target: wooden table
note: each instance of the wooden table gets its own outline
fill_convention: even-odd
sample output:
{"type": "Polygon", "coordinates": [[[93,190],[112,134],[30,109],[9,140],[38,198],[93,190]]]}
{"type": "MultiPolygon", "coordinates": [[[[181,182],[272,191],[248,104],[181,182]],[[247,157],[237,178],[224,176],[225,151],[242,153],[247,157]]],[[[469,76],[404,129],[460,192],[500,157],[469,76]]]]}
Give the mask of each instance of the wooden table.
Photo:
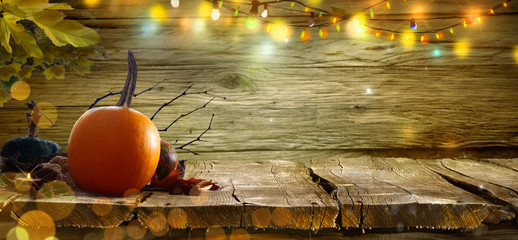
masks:
{"type": "Polygon", "coordinates": [[[480,227],[505,221],[515,221],[515,215],[518,211],[518,186],[517,159],[505,159],[475,161],[466,159],[417,160],[405,158],[362,157],[339,157],[312,160],[309,168],[302,163],[290,161],[188,161],[186,177],[204,178],[219,181],[223,188],[217,191],[204,190],[200,196],[172,195],[165,192],[144,191],[135,195],[113,198],[98,196],[77,191],[52,197],[39,197],[35,199],[6,188],[0,190],[1,209],[10,209],[12,217],[20,224],[38,224],[39,214],[49,216],[58,231],[74,232],[70,229],[88,228],[99,228],[99,234],[145,234],[141,236],[162,236],[187,229],[206,229],[221,233],[227,229],[250,231],[261,229],[276,231],[318,231],[339,233],[343,231],[386,231],[396,233],[426,229],[430,231],[457,230],[475,233],[480,227]]]}

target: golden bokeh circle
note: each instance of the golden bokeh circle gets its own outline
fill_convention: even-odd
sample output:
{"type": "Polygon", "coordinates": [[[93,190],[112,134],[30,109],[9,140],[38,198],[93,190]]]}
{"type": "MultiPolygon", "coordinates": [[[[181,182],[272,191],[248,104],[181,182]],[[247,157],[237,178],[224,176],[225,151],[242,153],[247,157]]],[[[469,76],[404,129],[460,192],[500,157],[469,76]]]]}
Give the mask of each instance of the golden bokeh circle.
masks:
{"type": "Polygon", "coordinates": [[[244,229],[240,228],[235,230],[234,230],[229,237],[229,240],[250,240],[250,234],[244,229]]]}
{"type": "Polygon", "coordinates": [[[12,240],[29,239],[29,233],[22,227],[17,226],[12,228],[7,232],[6,236],[6,240],[12,240]]]}
{"type": "Polygon", "coordinates": [[[279,208],[275,208],[272,213],[272,220],[275,225],[279,227],[285,227],[289,222],[291,218],[292,217],[290,212],[287,208],[283,207],[277,207],[279,208]]]}
{"type": "Polygon", "coordinates": [[[270,211],[266,208],[257,208],[252,214],[252,221],[254,225],[254,227],[263,228],[268,227],[270,224],[272,219],[270,211]]]}
{"type": "Polygon", "coordinates": [[[12,84],[10,91],[12,96],[14,99],[22,101],[28,98],[30,94],[31,91],[30,86],[27,82],[20,80],[22,81],[18,81],[12,84]]]}
{"type": "Polygon", "coordinates": [[[93,200],[91,208],[95,214],[102,217],[107,215],[111,212],[113,204],[113,203],[110,198],[109,198],[101,196],[99,197],[98,197],[93,200]]]}
{"type": "Polygon", "coordinates": [[[122,228],[120,227],[114,227],[112,228],[108,228],[104,230],[104,234],[103,235],[105,240],[122,240],[124,237],[124,232],[122,228]]]}
{"type": "Polygon", "coordinates": [[[133,239],[141,239],[145,236],[147,231],[145,227],[139,221],[135,219],[136,220],[132,220],[127,226],[127,235],[133,239]]]}
{"type": "Polygon", "coordinates": [[[159,237],[164,235],[169,231],[168,222],[165,216],[160,212],[154,212],[148,216],[149,220],[147,223],[147,226],[152,234],[155,236],[159,237]]]}
{"type": "Polygon", "coordinates": [[[40,210],[32,210],[23,214],[20,218],[17,225],[18,227],[22,227],[28,232],[29,239],[44,240],[49,237],[53,237],[55,234],[55,227],[54,220],[46,213],[40,210]]]}
{"type": "Polygon", "coordinates": [[[171,227],[171,228],[176,229],[183,229],[188,227],[187,223],[188,219],[187,213],[183,210],[179,208],[175,208],[170,210],[167,217],[167,221],[171,227]]]}
{"type": "Polygon", "coordinates": [[[136,198],[140,195],[140,191],[139,190],[134,188],[129,188],[131,189],[126,190],[123,196],[123,199],[124,205],[130,208],[133,208],[137,206],[137,203],[136,198]]]}

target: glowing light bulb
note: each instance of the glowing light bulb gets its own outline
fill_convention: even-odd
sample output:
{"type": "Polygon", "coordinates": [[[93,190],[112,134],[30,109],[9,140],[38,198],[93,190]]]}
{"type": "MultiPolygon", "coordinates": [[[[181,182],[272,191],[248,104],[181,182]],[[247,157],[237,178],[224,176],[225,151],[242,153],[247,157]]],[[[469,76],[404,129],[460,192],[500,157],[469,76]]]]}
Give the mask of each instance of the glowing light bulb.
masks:
{"type": "Polygon", "coordinates": [[[236,7],[236,10],[234,12],[234,17],[237,17],[239,13],[239,11],[236,7]]]}
{"type": "Polygon", "coordinates": [[[179,7],[179,0],[171,0],[171,4],[173,8],[175,8],[179,7]]]}
{"type": "Polygon", "coordinates": [[[254,17],[250,16],[249,16],[246,21],[245,24],[248,29],[252,30],[256,28],[258,23],[256,19],[254,17]]]}
{"type": "Polygon", "coordinates": [[[386,7],[389,11],[391,8],[390,2],[388,1],[387,0],[386,7]]]}
{"type": "Polygon", "coordinates": [[[434,56],[440,56],[440,50],[437,49],[433,51],[434,56]]]}
{"type": "Polygon", "coordinates": [[[372,92],[371,88],[367,88],[366,90],[366,94],[371,94],[372,92]]]}
{"type": "Polygon", "coordinates": [[[341,30],[339,23],[338,25],[337,23],[336,28],[337,32],[340,32],[341,30]]]}
{"type": "Polygon", "coordinates": [[[268,16],[268,10],[267,5],[264,5],[264,9],[262,13],[261,14],[262,17],[265,18],[268,16]]]}
{"type": "Polygon", "coordinates": [[[332,22],[334,25],[337,21],[337,18],[335,16],[332,20],[332,22]]]}
{"type": "Polygon", "coordinates": [[[395,34],[393,32],[389,37],[389,38],[392,42],[395,38],[395,34]]]}
{"type": "Polygon", "coordinates": [[[507,8],[509,5],[508,1],[504,1],[502,4],[503,6],[507,8]]]}
{"type": "Polygon", "coordinates": [[[319,35],[322,39],[326,38],[328,33],[326,29],[324,29],[320,28],[319,31],[319,35]]]}
{"type": "Polygon", "coordinates": [[[370,15],[371,19],[374,19],[374,13],[372,9],[370,9],[370,15]]]}
{"type": "Polygon", "coordinates": [[[494,15],[495,13],[493,9],[491,9],[489,10],[490,14],[494,15]]]}
{"type": "Polygon", "coordinates": [[[454,32],[453,28],[450,28],[449,30],[451,34],[454,34],[454,32]]]}
{"type": "Polygon", "coordinates": [[[410,28],[413,30],[417,29],[417,25],[415,19],[416,18],[412,18],[410,22],[410,28]]]}
{"type": "Polygon", "coordinates": [[[381,36],[381,32],[379,31],[378,30],[375,34],[376,37],[380,37],[381,36]]]}
{"type": "Polygon", "coordinates": [[[215,8],[216,9],[213,9],[211,14],[211,18],[216,21],[217,20],[220,18],[220,13],[219,9],[215,8]]]}

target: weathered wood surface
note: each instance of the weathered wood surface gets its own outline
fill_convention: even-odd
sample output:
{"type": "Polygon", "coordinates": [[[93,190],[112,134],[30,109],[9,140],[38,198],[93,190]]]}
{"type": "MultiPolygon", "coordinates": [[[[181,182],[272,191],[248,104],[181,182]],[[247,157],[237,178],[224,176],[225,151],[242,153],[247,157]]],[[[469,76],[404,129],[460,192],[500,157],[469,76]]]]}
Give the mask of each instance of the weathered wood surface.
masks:
{"type": "Polygon", "coordinates": [[[414,160],[403,158],[374,158],[370,157],[344,158],[338,158],[312,160],[311,167],[316,175],[336,185],[336,196],[341,205],[341,226],[347,228],[416,228],[439,229],[473,229],[479,226],[485,218],[500,207],[489,204],[482,198],[454,186],[437,174],[414,160]]]}
{"type": "MultiPolygon", "coordinates": [[[[31,222],[31,218],[23,215],[28,212],[35,210],[42,211],[52,218],[56,227],[103,228],[115,227],[126,221],[128,221],[134,218],[133,211],[146,195],[134,194],[116,198],[99,196],[86,193],[79,191],[74,191],[73,193],[48,197],[39,194],[35,199],[27,194],[21,196],[14,201],[11,215],[17,222],[21,218],[31,222]]],[[[28,215],[33,216],[37,217],[37,215],[28,215]]]]}
{"type": "Polygon", "coordinates": [[[307,169],[302,163],[287,161],[265,161],[261,162],[251,161],[198,161],[194,162],[187,162],[187,177],[192,177],[208,179],[219,181],[224,188],[218,191],[203,191],[201,196],[170,195],[166,193],[155,192],[138,207],[138,215],[140,220],[152,229],[156,224],[156,218],[166,218],[169,225],[172,229],[183,228],[232,227],[282,229],[308,229],[315,230],[335,227],[335,220],[338,215],[338,206],[331,196],[313,182],[307,169]]]}
{"type": "MultiPolygon", "coordinates": [[[[480,162],[464,160],[441,159],[443,160],[423,161],[419,161],[424,165],[460,187],[467,189],[494,202],[504,206],[504,209],[518,214],[518,172],[509,168],[498,166],[507,162],[516,162],[516,159],[506,161],[494,160],[494,164],[486,162],[480,162]]],[[[515,169],[518,166],[514,165],[515,169]]]]}
{"type": "MultiPolygon", "coordinates": [[[[254,160],[271,160],[268,151],[280,152],[278,159],[289,160],[333,156],[329,151],[317,156],[309,156],[309,152],[360,149],[509,146],[518,146],[516,114],[518,110],[518,86],[515,81],[518,74],[513,52],[517,32],[516,15],[498,15],[468,29],[459,29],[450,39],[405,49],[400,43],[371,38],[355,39],[342,32],[329,31],[329,38],[321,40],[314,37],[308,42],[299,42],[296,30],[288,43],[276,43],[263,31],[248,31],[242,24],[244,18],[227,18],[233,13],[224,12],[221,20],[216,22],[198,16],[199,1],[182,1],[180,9],[173,9],[164,1],[169,17],[163,22],[153,22],[148,11],[155,1],[101,1],[99,6],[91,9],[84,6],[83,1],[70,1],[78,9],[67,14],[98,30],[107,53],[107,59],[98,59],[92,72],[82,77],[68,71],[65,79],[47,81],[37,74],[28,81],[31,86],[31,100],[50,102],[58,108],[58,120],[55,127],[41,130],[41,136],[65,145],[74,122],[96,98],[110,91],[115,92],[122,88],[127,69],[125,52],[129,49],[138,52],[139,74],[138,91],[150,87],[162,79],[168,79],[156,91],[144,94],[135,99],[134,108],[149,116],[160,106],[194,83],[196,90],[207,90],[226,99],[217,98],[203,110],[179,122],[167,132],[161,132],[162,138],[171,141],[179,139],[182,144],[194,138],[207,127],[211,114],[216,113],[213,128],[203,138],[207,140],[190,147],[197,152],[218,153],[211,156],[204,154],[191,158],[200,160],[225,159],[245,152],[254,160]],[[455,57],[456,40],[469,39],[470,52],[466,58],[455,57]],[[154,25],[158,28],[151,34],[144,32],[154,25]],[[435,49],[441,50],[441,57],[432,55],[435,49]]],[[[0,145],[12,137],[22,135],[26,127],[26,108],[22,102],[12,100],[0,109],[0,145]]],[[[424,5],[422,15],[431,17],[463,14],[464,8],[484,9],[497,3],[478,0],[474,1],[437,1],[424,5]]],[[[154,122],[160,129],[180,115],[204,104],[211,96],[190,96],[165,109],[154,122]]],[[[406,3],[395,1],[391,11],[379,10],[385,19],[407,17],[420,2],[406,3]]],[[[365,7],[365,1],[321,1],[321,8],[344,7],[352,11],[365,7]]],[[[452,20],[435,23],[419,22],[419,28],[434,28],[452,20]]],[[[518,4],[511,4],[505,12],[517,11],[518,4]]],[[[116,102],[116,96],[101,103],[105,105],[116,102]]],[[[395,23],[382,22],[386,28],[395,23]]],[[[315,29],[311,36],[319,36],[315,29]]]]}

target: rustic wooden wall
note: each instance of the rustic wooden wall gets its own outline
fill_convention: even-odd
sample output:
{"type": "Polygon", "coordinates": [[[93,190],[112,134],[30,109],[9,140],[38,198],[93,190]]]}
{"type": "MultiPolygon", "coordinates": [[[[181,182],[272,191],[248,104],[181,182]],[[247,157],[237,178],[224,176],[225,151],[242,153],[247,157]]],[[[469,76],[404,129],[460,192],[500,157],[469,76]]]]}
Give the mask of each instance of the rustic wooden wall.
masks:
{"type": "MultiPolygon", "coordinates": [[[[65,145],[74,122],[96,98],[110,92],[121,91],[127,71],[126,50],[138,51],[139,77],[137,91],[145,89],[164,79],[168,79],[154,91],[141,95],[134,100],[133,107],[149,116],[159,107],[194,83],[193,91],[207,91],[218,96],[207,107],[180,121],[167,131],[161,133],[163,139],[183,143],[194,139],[207,128],[211,114],[215,114],[212,129],[203,136],[204,142],[198,142],[189,148],[202,155],[181,154],[181,158],[196,159],[227,159],[296,160],[307,161],[315,157],[325,157],[349,150],[364,149],[443,148],[466,147],[516,147],[518,143],[518,70],[516,55],[518,44],[517,4],[512,2],[509,8],[499,10],[500,15],[488,18],[468,29],[456,28],[455,36],[406,49],[400,42],[370,36],[364,39],[353,39],[344,31],[338,33],[330,26],[328,39],[318,39],[318,29],[310,29],[312,38],[305,43],[298,39],[301,29],[296,29],[288,43],[276,42],[262,30],[251,31],[244,28],[244,18],[232,18],[230,12],[222,11],[223,18],[215,22],[205,17],[199,17],[198,8],[201,0],[182,0],[179,9],[173,9],[167,1],[107,0],[90,9],[80,1],[68,1],[77,9],[66,14],[99,31],[108,58],[96,60],[94,71],[82,77],[68,71],[64,80],[46,80],[38,75],[28,81],[32,88],[30,99],[52,103],[58,110],[58,119],[55,127],[41,130],[41,136],[65,145]],[[165,5],[168,18],[154,25],[148,13],[151,6],[157,3],[165,5]],[[469,53],[464,59],[456,56],[455,49],[459,40],[469,41],[469,53]],[[436,49],[441,52],[440,56],[433,55],[436,49]]],[[[486,10],[499,1],[398,1],[391,1],[392,11],[386,11],[381,7],[374,8],[375,13],[385,14],[383,19],[410,18],[412,12],[422,9],[426,17],[463,16],[470,9],[486,10]]],[[[24,102],[12,100],[0,109],[0,145],[13,136],[22,135],[26,125],[24,102]]],[[[192,95],[183,98],[163,110],[154,121],[158,128],[163,128],[178,116],[206,103],[212,96],[192,95]]],[[[313,1],[321,3],[320,8],[341,7],[351,11],[368,6],[368,0],[313,1]]],[[[420,29],[435,28],[458,22],[461,18],[418,22],[420,29]]],[[[401,22],[370,22],[370,24],[389,28],[398,27],[401,22]]],[[[114,104],[118,97],[111,97],[100,105],[114,104]]]]}

